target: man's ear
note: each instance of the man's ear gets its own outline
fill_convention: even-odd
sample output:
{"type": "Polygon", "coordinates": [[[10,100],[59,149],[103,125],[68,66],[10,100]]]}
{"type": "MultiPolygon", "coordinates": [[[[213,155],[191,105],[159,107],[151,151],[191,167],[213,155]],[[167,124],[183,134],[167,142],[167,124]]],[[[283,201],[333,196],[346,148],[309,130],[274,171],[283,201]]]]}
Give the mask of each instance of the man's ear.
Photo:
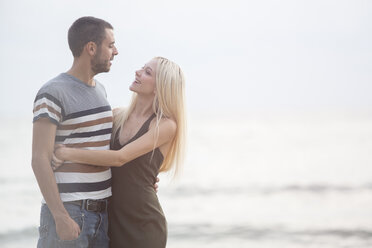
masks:
{"type": "Polygon", "coordinates": [[[95,55],[97,51],[97,47],[96,43],[95,43],[91,41],[92,42],[88,42],[85,46],[85,49],[90,56],[94,56],[95,55]]]}

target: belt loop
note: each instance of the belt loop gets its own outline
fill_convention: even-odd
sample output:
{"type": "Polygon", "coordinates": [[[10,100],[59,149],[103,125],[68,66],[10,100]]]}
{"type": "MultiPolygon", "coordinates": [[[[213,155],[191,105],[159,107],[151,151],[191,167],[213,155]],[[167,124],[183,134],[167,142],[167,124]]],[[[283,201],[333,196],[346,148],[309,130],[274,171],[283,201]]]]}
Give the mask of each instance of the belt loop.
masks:
{"type": "Polygon", "coordinates": [[[81,210],[85,210],[86,208],[86,201],[84,198],[82,201],[81,210]]]}

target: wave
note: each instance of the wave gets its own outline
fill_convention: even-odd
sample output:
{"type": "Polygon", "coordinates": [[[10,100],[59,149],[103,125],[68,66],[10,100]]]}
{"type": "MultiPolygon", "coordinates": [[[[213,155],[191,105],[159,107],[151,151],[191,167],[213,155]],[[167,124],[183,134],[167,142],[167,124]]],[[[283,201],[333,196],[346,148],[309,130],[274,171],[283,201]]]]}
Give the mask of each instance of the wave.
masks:
{"type": "MultiPolygon", "coordinates": [[[[216,242],[230,240],[232,239],[237,240],[257,242],[276,241],[283,241],[292,243],[304,243],[309,244],[330,242],[334,244],[342,242],[345,240],[353,240],[353,242],[361,243],[372,245],[372,229],[354,229],[350,228],[330,229],[290,229],[282,226],[262,227],[243,225],[214,225],[207,223],[182,224],[172,223],[168,223],[168,235],[169,239],[181,241],[189,241],[216,242]]],[[[33,240],[35,243],[38,238],[37,227],[30,227],[20,230],[15,230],[4,233],[0,233],[0,244],[8,244],[22,241],[33,240]]]]}
{"type": "Polygon", "coordinates": [[[17,230],[11,230],[1,233],[0,234],[0,243],[13,242],[17,240],[23,239],[34,238],[36,239],[38,236],[38,231],[37,227],[28,227],[26,228],[25,228],[17,230]]]}
{"type": "Polygon", "coordinates": [[[210,240],[231,238],[255,240],[260,239],[277,239],[296,240],[300,241],[305,239],[320,238],[340,239],[353,238],[372,242],[372,230],[362,229],[349,229],[345,228],[337,229],[289,229],[281,226],[273,227],[255,227],[247,225],[241,225],[219,226],[207,224],[169,224],[169,238],[186,239],[196,238],[210,240]]]}
{"type": "MultiPolygon", "coordinates": [[[[257,227],[246,225],[218,225],[206,223],[184,224],[168,223],[169,232],[170,236],[182,238],[196,237],[213,238],[222,238],[227,236],[231,237],[233,236],[243,238],[255,238],[295,236],[331,236],[341,238],[355,237],[365,239],[372,239],[372,229],[343,228],[337,229],[290,229],[282,226],[264,227],[257,227]]],[[[21,238],[37,237],[38,233],[37,227],[29,227],[19,230],[12,230],[4,233],[0,233],[0,241],[11,240],[15,240],[21,238]]]]}
{"type": "Polygon", "coordinates": [[[266,195],[286,193],[329,193],[333,192],[340,193],[354,193],[364,191],[372,191],[372,183],[358,186],[339,185],[317,184],[303,185],[299,185],[271,186],[248,186],[226,187],[219,187],[217,186],[212,188],[210,187],[185,186],[181,186],[171,190],[163,190],[164,194],[173,197],[182,197],[194,195],[222,195],[256,194],[266,195]]]}

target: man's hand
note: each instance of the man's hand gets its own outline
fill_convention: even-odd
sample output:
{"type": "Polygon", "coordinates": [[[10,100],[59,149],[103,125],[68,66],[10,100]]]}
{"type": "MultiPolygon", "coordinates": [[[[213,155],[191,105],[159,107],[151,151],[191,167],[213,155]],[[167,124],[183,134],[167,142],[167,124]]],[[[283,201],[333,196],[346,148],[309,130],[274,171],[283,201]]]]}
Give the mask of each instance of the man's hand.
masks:
{"type": "Polygon", "coordinates": [[[69,216],[61,216],[63,217],[58,217],[55,219],[56,227],[56,231],[59,238],[59,239],[64,241],[77,239],[81,231],[79,225],[69,216]]]}

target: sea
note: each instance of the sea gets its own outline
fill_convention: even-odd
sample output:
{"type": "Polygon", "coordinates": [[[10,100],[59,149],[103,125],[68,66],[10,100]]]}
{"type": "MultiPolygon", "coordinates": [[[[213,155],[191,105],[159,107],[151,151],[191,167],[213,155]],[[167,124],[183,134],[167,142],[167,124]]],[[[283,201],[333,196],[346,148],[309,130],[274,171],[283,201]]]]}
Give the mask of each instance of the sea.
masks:
{"type": "MultiPolygon", "coordinates": [[[[372,111],[318,110],[314,111],[270,111],[235,113],[188,113],[187,156],[181,172],[176,179],[167,174],[160,176],[158,196],[168,222],[168,247],[173,248],[349,248],[372,248],[372,111]]],[[[32,116],[18,117],[1,118],[0,141],[0,220],[0,248],[21,248],[36,247],[38,236],[39,215],[41,195],[31,168],[32,116]]]]}

